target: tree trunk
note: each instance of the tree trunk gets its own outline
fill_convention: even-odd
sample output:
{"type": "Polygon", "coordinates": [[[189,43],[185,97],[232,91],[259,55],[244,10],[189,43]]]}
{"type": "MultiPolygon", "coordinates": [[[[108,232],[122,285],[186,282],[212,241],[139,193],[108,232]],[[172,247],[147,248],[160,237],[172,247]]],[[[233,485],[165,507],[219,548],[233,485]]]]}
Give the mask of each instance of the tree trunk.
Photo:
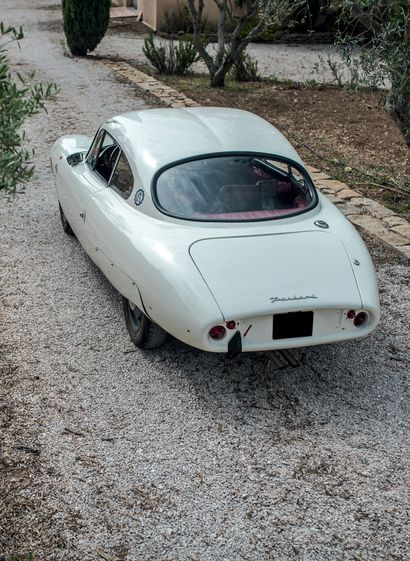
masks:
{"type": "Polygon", "coordinates": [[[211,87],[224,88],[227,74],[250,42],[256,38],[266,29],[267,25],[281,21],[287,16],[295,11],[295,7],[305,0],[262,0],[223,0],[213,0],[219,10],[218,29],[218,46],[216,56],[212,56],[206,49],[206,43],[201,32],[201,23],[205,5],[205,0],[186,0],[193,23],[193,41],[197,51],[207,67],[211,77],[211,87]],[[225,26],[228,21],[236,21],[236,26],[231,35],[230,43],[228,49],[225,40],[225,26]],[[247,24],[251,22],[258,14],[258,21],[244,38],[242,35],[247,24]],[[243,8],[239,15],[233,15],[233,7],[239,5],[243,8]]]}
{"type": "Polygon", "coordinates": [[[225,81],[226,73],[216,72],[211,77],[211,81],[210,83],[211,87],[216,88],[224,88],[225,86],[225,81]]]}
{"type": "Polygon", "coordinates": [[[211,74],[211,87],[218,87],[223,88],[225,85],[225,79],[227,75],[232,68],[235,64],[243,50],[244,49],[239,49],[231,47],[231,51],[229,55],[225,59],[222,64],[215,72],[211,74]]]}

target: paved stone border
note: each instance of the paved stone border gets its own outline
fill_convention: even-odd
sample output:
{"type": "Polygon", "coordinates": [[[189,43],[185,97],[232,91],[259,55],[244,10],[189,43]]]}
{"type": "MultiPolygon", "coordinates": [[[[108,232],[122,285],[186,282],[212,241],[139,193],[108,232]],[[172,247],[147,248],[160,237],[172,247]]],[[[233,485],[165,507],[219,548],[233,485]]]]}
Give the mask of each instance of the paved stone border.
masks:
{"type": "Polygon", "coordinates": [[[332,180],[329,176],[310,166],[307,166],[315,185],[339,208],[352,223],[363,228],[367,232],[393,247],[402,254],[410,259],[410,225],[408,221],[374,200],[364,197],[359,193],[340,181],[332,180]]]}
{"type": "Polygon", "coordinates": [[[108,60],[104,60],[105,64],[118,74],[124,77],[140,88],[150,93],[161,100],[166,105],[170,107],[193,107],[200,105],[183,94],[150,76],[136,69],[127,63],[121,62],[116,62],[108,60]]]}
{"type": "MultiPolygon", "coordinates": [[[[391,246],[405,256],[410,259],[410,225],[408,221],[397,215],[391,210],[371,199],[364,197],[359,193],[340,181],[334,180],[326,174],[311,166],[306,166],[315,184],[345,215],[354,224],[361,227],[370,234],[391,246]]],[[[164,104],[172,108],[191,107],[196,107],[200,105],[182,93],[146,74],[123,62],[115,62],[108,60],[104,60],[105,64],[118,74],[124,77],[137,86],[158,98],[164,104]]]]}

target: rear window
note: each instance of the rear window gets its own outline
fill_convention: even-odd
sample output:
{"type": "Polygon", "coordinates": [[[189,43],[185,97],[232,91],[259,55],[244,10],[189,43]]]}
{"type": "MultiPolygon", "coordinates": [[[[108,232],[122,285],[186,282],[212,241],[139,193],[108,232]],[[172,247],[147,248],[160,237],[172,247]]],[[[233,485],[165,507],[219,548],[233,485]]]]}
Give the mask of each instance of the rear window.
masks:
{"type": "Polygon", "coordinates": [[[154,188],[154,200],[161,211],[179,218],[210,221],[244,221],[270,219],[285,217],[300,213],[310,209],[316,204],[316,194],[312,183],[304,170],[296,164],[292,164],[276,158],[240,155],[211,157],[184,162],[164,170],[157,178],[154,188]]]}

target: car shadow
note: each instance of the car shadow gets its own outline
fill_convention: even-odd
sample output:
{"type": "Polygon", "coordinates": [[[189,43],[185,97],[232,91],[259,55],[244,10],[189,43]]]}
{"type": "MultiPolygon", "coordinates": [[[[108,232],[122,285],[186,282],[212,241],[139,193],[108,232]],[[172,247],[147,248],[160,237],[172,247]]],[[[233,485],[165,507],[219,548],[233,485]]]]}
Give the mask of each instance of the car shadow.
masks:
{"type": "Polygon", "coordinates": [[[107,303],[110,319],[121,331],[117,334],[124,339],[124,353],[129,353],[129,363],[143,358],[156,366],[162,383],[167,385],[168,389],[195,400],[196,406],[220,423],[237,427],[251,425],[267,432],[290,431],[294,438],[302,438],[305,430],[316,431],[331,423],[335,435],[354,434],[359,423],[383,422],[398,422],[405,415],[400,398],[404,391],[405,374],[409,365],[407,359],[398,359],[392,351],[395,334],[386,332],[382,324],[367,338],[339,343],[296,349],[292,352],[301,365],[278,370],[268,353],[243,353],[232,360],[224,354],[206,353],[190,347],[171,337],[161,348],[148,351],[134,348],[128,337],[122,315],[119,295],[87,255],[83,252],[89,274],[98,277],[100,295],[107,303]]]}
{"type": "Polygon", "coordinates": [[[277,369],[269,353],[244,353],[231,360],[225,355],[200,352],[172,339],[161,349],[157,350],[157,359],[172,375],[167,382],[175,387],[181,383],[178,376],[187,384],[195,396],[197,404],[214,418],[231,425],[258,425],[265,430],[284,430],[296,432],[302,437],[303,431],[319,429],[331,422],[337,433],[354,433],[358,423],[378,421],[383,422],[391,418],[392,409],[397,413],[397,393],[401,391],[399,378],[386,376],[387,370],[397,368],[397,364],[380,345],[381,329],[362,340],[296,349],[292,351],[300,366],[277,369]]]}

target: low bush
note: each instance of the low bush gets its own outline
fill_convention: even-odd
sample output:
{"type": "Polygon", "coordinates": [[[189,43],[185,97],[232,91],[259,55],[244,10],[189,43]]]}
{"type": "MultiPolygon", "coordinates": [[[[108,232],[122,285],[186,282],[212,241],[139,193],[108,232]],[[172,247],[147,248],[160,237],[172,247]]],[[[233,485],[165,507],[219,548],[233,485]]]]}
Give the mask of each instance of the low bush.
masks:
{"type": "Polygon", "coordinates": [[[170,75],[186,75],[189,71],[191,67],[199,58],[195,48],[191,40],[184,40],[178,41],[177,46],[171,40],[167,45],[161,42],[156,45],[153,34],[144,39],[143,53],[150,62],[161,74],[170,75]]]}
{"type": "MultiPolygon", "coordinates": [[[[193,24],[188,5],[184,2],[177,0],[175,8],[171,9],[166,12],[160,29],[167,34],[172,35],[193,35],[193,24]]],[[[204,17],[200,25],[202,33],[209,33],[209,28],[206,17],[204,17]]]]}
{"type": "Polygon", "coordinates": [[[261,78],[258,71],[258,63],[256,59],[255,59],[245,52],[243,52],[238,59],[234,65],[232,71],[232,76],[235,80],[239,82],[243,82],[260,81],[261,78]]]}

